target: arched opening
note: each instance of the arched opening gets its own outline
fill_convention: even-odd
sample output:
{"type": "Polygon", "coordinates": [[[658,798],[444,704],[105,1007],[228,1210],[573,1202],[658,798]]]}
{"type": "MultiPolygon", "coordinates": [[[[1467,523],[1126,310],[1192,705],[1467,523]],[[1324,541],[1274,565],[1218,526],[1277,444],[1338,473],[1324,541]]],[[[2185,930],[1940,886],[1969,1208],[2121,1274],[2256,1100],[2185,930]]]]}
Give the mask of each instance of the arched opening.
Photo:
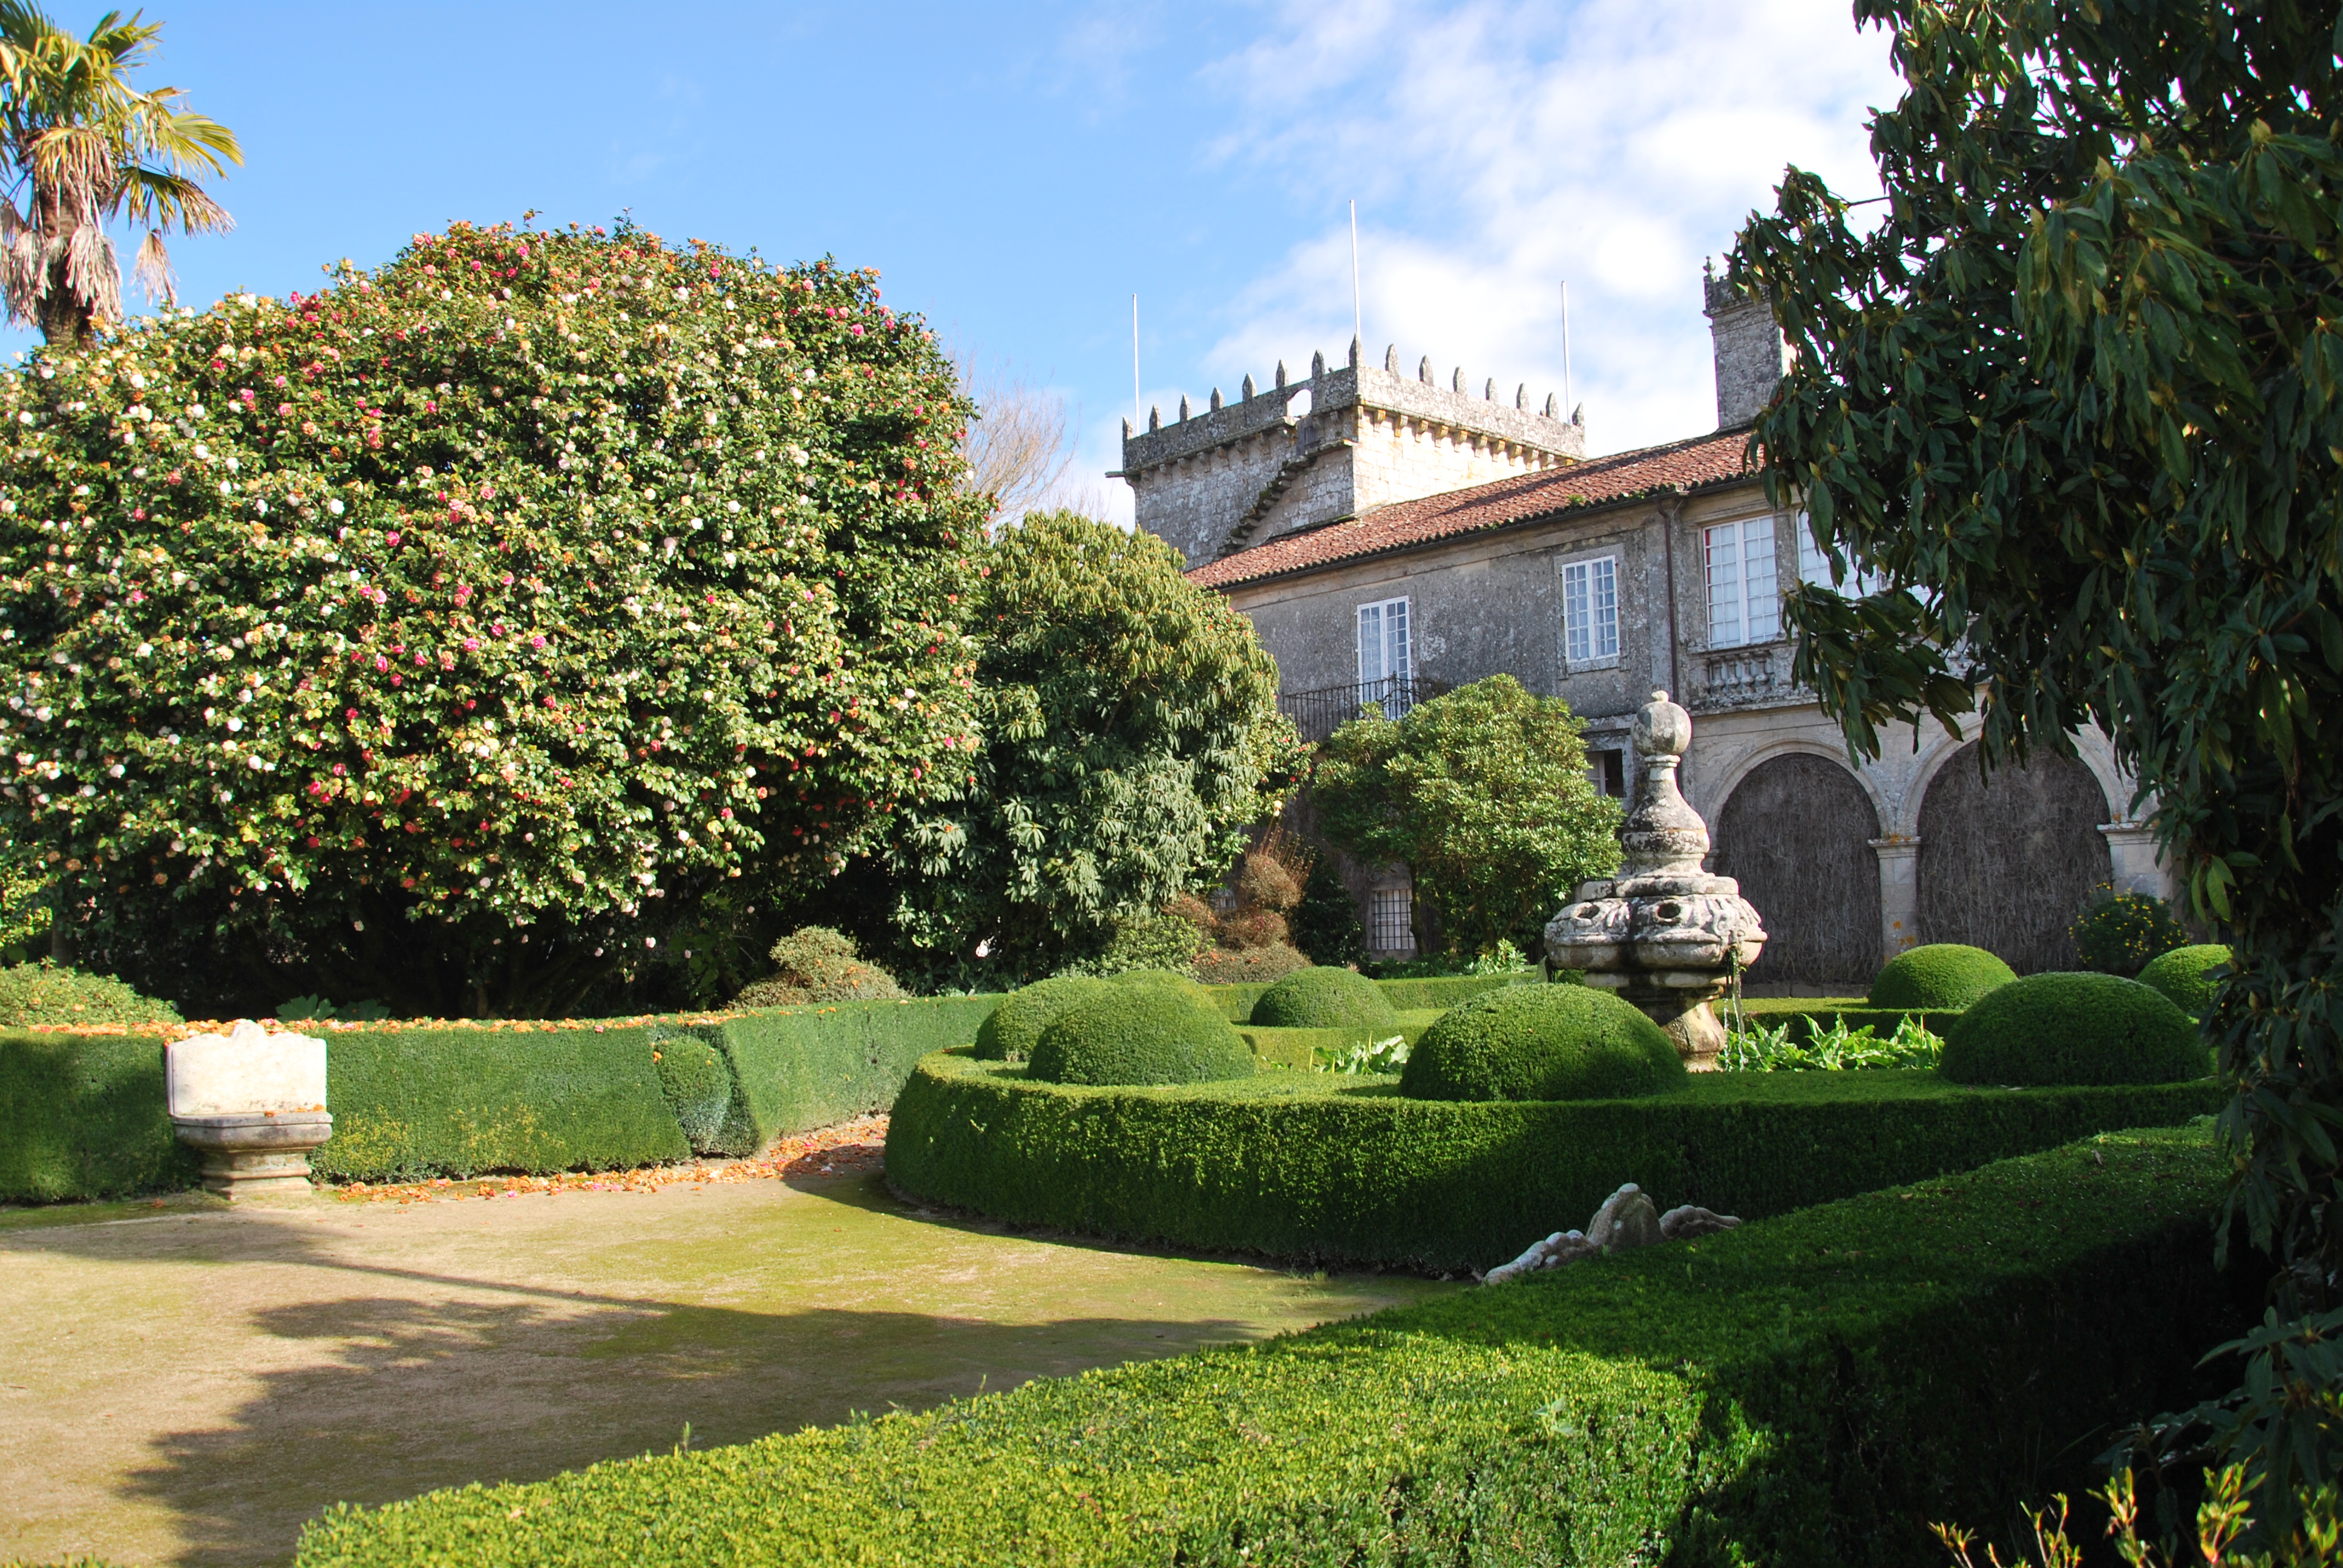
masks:
{"type": "Polygon", "coordinates": [[[1917,868],[1918,920],[1922,941],[1966,943],[1994,951],[2021,974],[2074,969],[2077,960],[2066,930],[2093,889],[2111,879],[2110,853],[2098,826],[2107,820],[2107,802],[2098,781],[2082,763],[2037,750],[2026,768],[1996,767],[1988,781],[1979,774],[1976,745],[1973,741],[1946,759],[1928,786],[1920,814],[1917,868]]]}
{"type": "Polygon", "coordinates": [[[1821,757],[1793,753],[1766,759],[1740,781],[1717,818],[1713,869],[1739,881],[1742,894],[1758,911],[1768,934],[1765,951],[1746,975],[1749,985],[1861,993],[1881,963],[1882,918],[1878,866],[1868,841],[1879,835],[1877,816],[1869,797],[1846,768],[1821,757]]]}

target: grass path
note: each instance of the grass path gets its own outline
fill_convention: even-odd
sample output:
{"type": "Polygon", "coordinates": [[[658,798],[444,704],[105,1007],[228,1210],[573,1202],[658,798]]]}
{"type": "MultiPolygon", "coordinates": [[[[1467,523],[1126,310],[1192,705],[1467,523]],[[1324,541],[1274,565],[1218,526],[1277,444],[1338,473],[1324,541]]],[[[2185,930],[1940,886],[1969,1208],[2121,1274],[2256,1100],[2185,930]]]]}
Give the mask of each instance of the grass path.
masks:
{"type": "Polygon", "coordinates": [[[1257,1337],[1423,1297],[1444,1287],[1408,1277],[1301,1275],[1239,1262],[1161,1256],[1028,1236],[912,1209],[889,1195],[853,1142],[769,1155],[765,1178],[603,1184],[549,1193],[502,1181],[287,1201],[231,1211],[206,1197],[0,1212],[0,1562],[90,1553],[126,1563],[266,1563],[288,1558],[301,1523],[333,1500],[383,1502],[462,1481],[527,1480],[649,1449],[711,1445],[1086,1369],[1257,1337]]]}

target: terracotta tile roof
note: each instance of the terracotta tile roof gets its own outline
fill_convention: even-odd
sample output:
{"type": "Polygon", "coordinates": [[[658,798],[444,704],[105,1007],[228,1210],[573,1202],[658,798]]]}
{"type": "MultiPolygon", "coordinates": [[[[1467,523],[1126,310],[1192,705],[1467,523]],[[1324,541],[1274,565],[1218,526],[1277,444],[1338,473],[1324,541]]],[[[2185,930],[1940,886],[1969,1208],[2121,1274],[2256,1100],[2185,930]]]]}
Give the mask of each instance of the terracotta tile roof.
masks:
{"type": "Polygon", "coordinates": [[[1279,538],[1192,569],[1185,575],[1200,587],[1222,588],[1419,545],[1470,532],[1594,508],[1679,487],[1699,488],[1746,478],[1747,430],[1735,430],[1597,458],[1383,508],[1364,517],[1279,538]]]}

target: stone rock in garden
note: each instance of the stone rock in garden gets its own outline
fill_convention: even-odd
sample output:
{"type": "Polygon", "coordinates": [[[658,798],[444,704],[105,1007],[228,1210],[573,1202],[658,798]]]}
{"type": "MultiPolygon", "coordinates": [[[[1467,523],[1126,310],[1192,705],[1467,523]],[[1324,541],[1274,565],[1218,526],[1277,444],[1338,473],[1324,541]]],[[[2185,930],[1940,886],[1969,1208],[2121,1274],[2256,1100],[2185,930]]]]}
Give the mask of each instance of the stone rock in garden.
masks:
{"type": "Polygon", "coordinates": [[[1737,1228],[1741,1221],[1738,1217],[1721,1215],[1704,1208],[1687,1204],[1670,1210],[1659,1217],[1658,1224],[1663,1240],[1673,1241],[1693,1239],[1737,1228]]]}
{"type": "Polygon", "coordinates": [[[1635,1183],[1626,1183],[1606,1200],[1590,1221],[1585,1234],[1590,1243],[1604,1253],[1615,1253],[1651,1245],[1664,1240],[1656,1207],[1635,1183]]]}
{"type": "Polygon", "coordinates": [[[1588,1242],[1584,1233],[1574,1230],[1567,1232],[1556,1232],[1534,1244],[1518,1258],[1490,1271],[1483,1280],[1483,1284],[1499,1284],[1529,1271],[1559,1267],[1595,1254],[1597,1250],[1588,1242]]]}

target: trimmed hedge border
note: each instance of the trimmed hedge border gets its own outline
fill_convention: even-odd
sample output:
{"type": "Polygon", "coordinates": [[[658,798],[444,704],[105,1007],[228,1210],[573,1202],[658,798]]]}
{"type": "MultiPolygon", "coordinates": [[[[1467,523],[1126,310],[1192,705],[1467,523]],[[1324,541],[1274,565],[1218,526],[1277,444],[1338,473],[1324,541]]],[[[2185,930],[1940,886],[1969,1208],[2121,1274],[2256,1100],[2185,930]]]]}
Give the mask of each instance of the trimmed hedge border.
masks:
{"type": "Polygon", "coordinates": [[[1637,1181],[1664,1207],[1691,1202],[1750,1220],[2046,1149],[2106,1129],[2177,1123],[2217,1111],[2227,1096],[2214,1080],[2187,1084],[2016,1091],[1956,1087],[1925,1070],[1695,1075],[1682,1091],[1634,1100],[1568,1102],[1450,1102],[1401,1099],[1392,1080],[1275,1072],[1241,1082],[1148,1090],[1081,1088],[1030,1081],[1020,1070],[946,1052],[920,1061],[895,1106],[887,1143],[887,1177],[900,1192],[1013,1222],[1125,1240],[1310,1261],[1372,1263],[1443,1271],[1494,1266],[1552,1231],[1581,1224],[1620,1182],[1637,1181]]]}
{"type": "Polygon", "coordinates": [[[1881,1192],[1253,1345],[1221,1348],[733,1447],[610,1462],[538,1483],[464,1486],[377,1508],[336,1507],[304,1529],[297,1568],[498,1568],[517,1564],[770,1565],[948,1563],[977,1568],[1033,1563],[1199,1564],[1435,1562],[1882,1567],[1940,1561],[1926,1520],[2008,1521],[2020,1504],[2088,1485],[2087,1458],[2143,1412],[2186,1407],[2204,1392],[2196,1355],[2253,1320],[2260,1282],[2248,1270],[2212,1271],[2211,1223],[2224,1173],[2206,1131],[2110,1133],[2077,1147],[1881,1192]]]}
{"type": "MultiPolygon", "coordinates": [[[[888,1108],[918,1059],[944,1047],[965,1045],[1000,997],[980,996],[843,1003],[810,1008],[593,1023],[296,1025],[326,1037],[334,1136],[310,1158],[320,1177],[342,1181],[614,1169],[684,1160],[692,1152],[651,1055],[662,1040],[693,1035],[722,1051],[733,1081],[723,1125],[704,1151],[746,1155],[777,1137],[888,1108]]],[[[0,1032],[0,1202],[82,1200],[195,1185],[198,1167],[174,1139],[164,1092],[164,1036],[154,1033],[80,1034],[0,1032]]]]}

